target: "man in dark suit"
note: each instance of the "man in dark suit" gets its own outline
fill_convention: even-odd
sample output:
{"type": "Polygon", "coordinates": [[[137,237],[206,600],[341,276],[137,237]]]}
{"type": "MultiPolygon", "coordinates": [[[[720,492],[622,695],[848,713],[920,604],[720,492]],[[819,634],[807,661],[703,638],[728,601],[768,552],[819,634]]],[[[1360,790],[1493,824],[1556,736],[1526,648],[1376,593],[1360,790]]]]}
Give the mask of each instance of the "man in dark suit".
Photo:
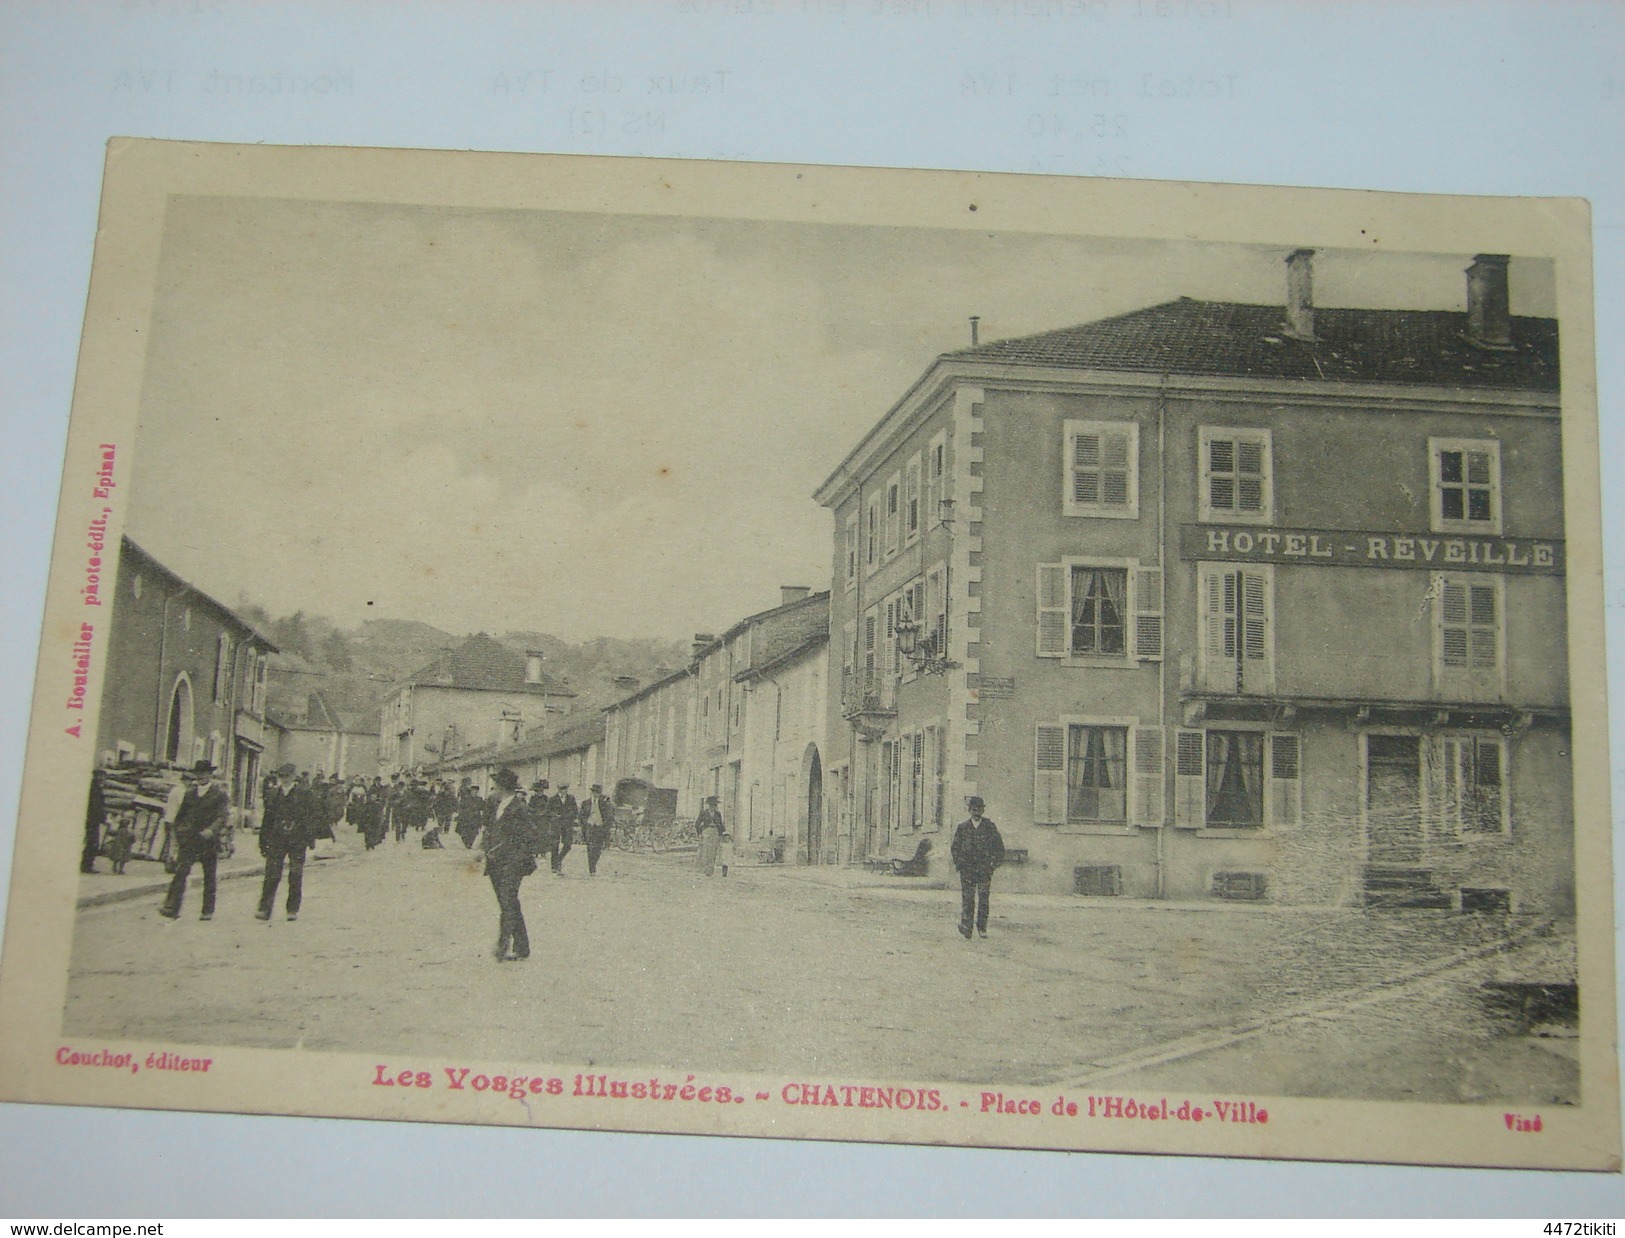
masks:
{"type": "Polygon", "coordinates": [[[579,807],[575,797],[569,794],[569,783],[560,783],[552,803],[553,813],[553,827],[557,833],[557,841],[553,853],[552,869],[555,875],[562,875],[562,863],[573,846],[575,829],[579,815],[579,807]]]}
{"type": "Polygon", "coordinates": [[[201,920],[212,920],[215,905],[219,848],[228,824],[229,801],[225,789],[213,781],[214,765],[205,759],[197,761],[185,776],[188,787],[177,810],[173,831],[176,849],[176,868],[159,915],[172,920],[178,919],[191,867],[200,863],[203,872],[204,888],[201,920]]]}
{"type": "Polygon", "coordinates": [[[95,860],[101,851],[101,832],[106,812],[104,789],[104,770],[98,766],[92,774],[87,810],[86,824],[79,871],[83,873],[96,873],[95,860]]]}
{"type": "Polygon", "coordinates": [[[465,777],[462,781],[456,803],[456,822],[455,831],[467,849],[471,849],[484,824],[485,816],[485,803],[476,790],[471,779],[465,777]]]}
{"type": "Polygon", "coordinates": [[[614,820],[614,805],[604,794],[601,784],[593,784],[588,798],[581,803],[580,812],[583,837],[587,850],[590,875],[595,875],[598,861],[603,851],[608,845],[614,820]]]}
{"type": "Polygon", "coordinates": [[[289,921],[297,920],[302,900],[302,880],[306,854],[315,837],[311,831],[312,815],[309,803],[312,792],[303,790],[293,780],[295,768],[291,763],[280,767],[265,792],[258,846],[266,861],[259,905],[255,915],[258,920],[269,921],[285,865],[288,873],[286,916],[289,921]]]}
{"type": "Polygon", "coordinates": [[[994,870],[1003,862],[1005,850],[1002,838],[993,820],[984,816],[984,800],[977,795],[968,799],[970,817],[957,826],[951,847],[952,860],[960,875],[962,891],[962,910],[958,931],[968,940],[972,937],[973,916],[975,929],[984,939],[987,935],[991,880],[994,870]]]}
{"type": "Polygon", "coordinates": [[[493,953],[498,962],[526,960],[530,954],[528,934],[520,902],[520,887],[524,878],[535,871],[539,840],[530,807],[520,792],[518,774],[505,767],[497,770],[494,776],[496,790],[492,798],[482,840],[486,874],[492,882],[499,910],[499,936],[493,953]]]}

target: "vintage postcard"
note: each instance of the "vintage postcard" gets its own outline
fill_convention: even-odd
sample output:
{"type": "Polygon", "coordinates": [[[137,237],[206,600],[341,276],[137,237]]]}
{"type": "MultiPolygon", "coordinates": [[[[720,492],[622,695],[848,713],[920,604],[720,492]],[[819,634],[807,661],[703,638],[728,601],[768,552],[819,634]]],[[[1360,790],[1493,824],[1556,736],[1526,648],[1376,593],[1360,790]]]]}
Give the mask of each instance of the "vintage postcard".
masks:
{"type": "Polygon", "coordinates": [[[1585,203],[861,169],[406,151],[236,147],[118,140],[111,144],[67,451],[0,974],[0,1096],[19,1101],[789,1138],[1601,1170],[1620,1168],[1590,224],[1585,203]]]}

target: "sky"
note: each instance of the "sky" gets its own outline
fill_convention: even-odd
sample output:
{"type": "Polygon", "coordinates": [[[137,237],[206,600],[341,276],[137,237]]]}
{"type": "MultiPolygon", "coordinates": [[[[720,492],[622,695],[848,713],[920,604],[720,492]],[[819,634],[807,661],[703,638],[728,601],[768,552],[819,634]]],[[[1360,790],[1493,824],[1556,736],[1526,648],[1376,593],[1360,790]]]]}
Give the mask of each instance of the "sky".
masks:
{"type": "MultiPolygon", "coordinates": [[[[453,632],[535,630],[561,636],[684,639],[777,604],[779,585],[830,585],[832,521],[810,494],[939,354],[969,345],[968,315],[980,315],[983,342],[1067,326],[1178,297],[1279,303],[1291,240],[1269,247],[770,222],[182,195],[167,210],[141,399],[127,533],[166,564],[220,601],[324,615],[347,627],[375,618],[416,619],[453,632]]],[[[1321,252],[1315,262],[1315,303],[1324,306],[1463,309],[1470,256],[1321,252]]],[[[1555,298],[1548,265],[1513,262],[1514,313],[1553,315],[1555,298]]]]}

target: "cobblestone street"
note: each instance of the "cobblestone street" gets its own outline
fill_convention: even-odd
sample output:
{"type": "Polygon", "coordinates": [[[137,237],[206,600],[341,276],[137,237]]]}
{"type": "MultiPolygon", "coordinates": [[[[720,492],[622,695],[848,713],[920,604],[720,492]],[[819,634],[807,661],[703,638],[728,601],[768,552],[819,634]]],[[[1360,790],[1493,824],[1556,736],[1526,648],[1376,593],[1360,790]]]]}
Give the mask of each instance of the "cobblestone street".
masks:
{"type": "Polygon", "coordinates": [[[497,964],[489,955],[497,919],[491,888],[466,853],[420,851],[413,842],[310,864],[300,921],[255,922],[256,878],[223,882],[215,921],[199,923],[197,878],[179,923],[158,918],[156,895],[81,910],[63,1032],[138,1040],[405,1054],[449,1049],[494,1060],[729,1069],[788,1075],[1038,1084],[1104,1078],[1168,1080],[1281,1094],[1425,1100],[1574,1099],[1578,1074],[1564,1043],[1541,1044],[1488,1013],[1473,991],[1503,963],[1504,920],[1448,914],[1181,907],[996,894],[990,939],[967,943],[956,934],[957,891],[903,887],[828,870],[745,868],[706,881],[685,857],[608,853],[591,881],[578,851],[560,879],[540,872],[522,890],[535,956],[524,964],[497,964]]]}

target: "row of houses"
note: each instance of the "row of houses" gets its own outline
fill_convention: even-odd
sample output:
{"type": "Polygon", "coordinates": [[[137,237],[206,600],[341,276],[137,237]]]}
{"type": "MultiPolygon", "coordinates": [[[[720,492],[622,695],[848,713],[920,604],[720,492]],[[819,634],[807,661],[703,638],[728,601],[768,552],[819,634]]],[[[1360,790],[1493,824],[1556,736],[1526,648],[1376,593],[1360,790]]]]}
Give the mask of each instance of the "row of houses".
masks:
{"type": "Polygon", "coordinates": [[[205,758],[220,771],[239,817],[256,816],[262,775],[284,762],[324,773],[372,776],[378,772],[378,734],[367,722],[335,709],[321,691],[304,692],[299,708],[276,710],[272,705],[275,643],[249,621],[173,571],[128,537],[123,538],[110,606],[105,683],[95,746],[99,765],[190,765],[205,758]]]}
{"type": "Polygon", "coordinates": [[[850,863],[910,852],[951,830],[970,795],[983,796],[1012,850],[1011,887],[1092,895],[1568,911],[1573,901],[1573,832],[1557,322],[1511,315],[1509,256],[1480,254],[1466,265],[1466,311],[1316,308],[1310,250],[1285,255],[1285,297],[1272,305],[1178,299],[1121,316],[941,355],[848,453],[815,494],[833,516],[831,588],[746,619],[720,637],[697,636],[691,664],[609,709],[602,754],[605,784],[671,790],[684,813],[715,793],[740,843],[772,846],[794,863],[850,863]]]}
{"type": "MultiPolygon", "coordinates": [[[[1465,263],[1466,311],[1317,308],[1310,250],[1284,254],[1284,298],[1272,305],[1179,299],[1103,320],[940,355],[846,455],[814,496],[833,515],[829,589],[785,588],[777,606],[695,639],[687,663],[588,718],[572,717],[573,693],[527,655],[481,634],[436,660],[385,700],[378,724],[377,766],[487,781],[499,764],[576,788],[600,782],[627,806],[656,801],[687,817],[714,794],[745,858],[845,865],[912,853],[927,839],[939,874],[967,797],[982,796],[1010,848],[1009,887],[1108,896],[1569,911],[1574,868],[1558,323],[1511,314],[1512,259],[1484,253],[1465,263]]],[[[248,808],[267,752],[284,745],[264,707],[270,640],[125,540],[100,740],[104,754],[216,760],[248,808]]]]}

